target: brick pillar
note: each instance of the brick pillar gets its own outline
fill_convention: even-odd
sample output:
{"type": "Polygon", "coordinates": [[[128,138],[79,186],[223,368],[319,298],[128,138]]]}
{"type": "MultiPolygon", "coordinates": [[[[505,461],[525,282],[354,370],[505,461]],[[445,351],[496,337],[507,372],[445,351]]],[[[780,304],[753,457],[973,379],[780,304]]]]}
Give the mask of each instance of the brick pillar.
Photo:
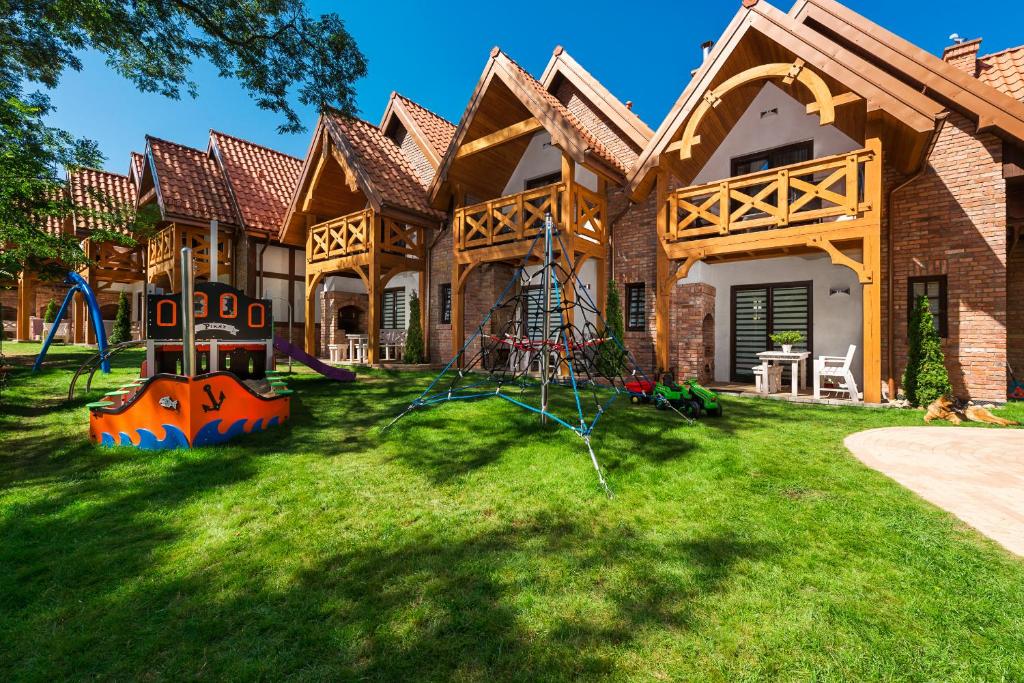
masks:
{"type": "Polygon", "coordinates": [[[982,39],[978,38],[949,46],[944,49],[943,56],[943,60],[955,67],[970,74],[973,77],[977,75],[977,57],[982,39]]]}
{"type": "Polygon", "coordinates": [[[693,283],[675,287],[672,296],[671,316],[672,342],[670,364],[677,367],[677,377],[683,379],[695,376],[701,383],[712,382],[714,375],[714,342],[716,289],[707,283],[693,283]]]}

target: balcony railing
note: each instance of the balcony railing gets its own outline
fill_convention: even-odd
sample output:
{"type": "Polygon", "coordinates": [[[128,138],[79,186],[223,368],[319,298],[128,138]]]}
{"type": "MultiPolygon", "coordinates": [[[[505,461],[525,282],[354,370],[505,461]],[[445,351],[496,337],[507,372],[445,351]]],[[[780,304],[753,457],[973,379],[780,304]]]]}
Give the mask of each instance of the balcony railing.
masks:
{"type": "Polygon", "coordinates": [[[385,216],[378,221],[372,209],[365,209],[320,223],[310,228],[307,239],[307,258],[310,263],[324,262],[339,258],[369,253],[374,244],[379,244],[381,252],[413,258],[423,258],[424,248],[424,232],[421,226],[401,222],[385,216]]]}
{"type": "Polygon", "coordinates": [[[826,157],[673,191],[668,196],[669,214],[663,239],[668,242],[704,240],[734,234],[833,220],[861,218],[874,207],[871,197],[865,197],[866,165],[877,162],[872,151],[865,149],[853,152],[826,157]]]}
{"type": "MultiPolygon", "coordinates": [[[[93,264],[94,271],[98,279],[113,282],[130,283],[142,280],[144,276],[144,269],[141,256],[141,249],[137,247],[120,246],[110,242],[97,242],[90,238],[86,238],[81,242],[82,249],[86,256],[93,264]]],[[[83,266],[82,271],[87,270],[83,266]]]]}
{"type": "MultiPolygon", "coordinates": [[[[181,247],[190,247],[193,251],[196,276],[209,275],[211,246],[210,241],[210,233],[207,229],[189,226],[183,226],[175,224],[160,231],[148,241],[148,256],[150,275],[172,270],[177,261],[181,247]]],[[[232,239],[221,232],[218,238],[218,272],[223,273],[229,272],[232,261],[232,239]]]]}
{"type": "Polygon", "coordinates": [[[366,209],[315,225],[309,230],[307,250],[308,260],[312,262],[325,261],[337,258],[368,252],[371,246],[373,219],[373,210],[366,209]]]}
{"type": "Polygon", "coordinates": [[[454,215],[456,249],[462,251],[533,239],[543,230],[546,213],[550,213],[558,229],[600,244],[604,244],[607,207],[604,196],[578,185],[572,185],[571,220],[565,221],[563,202],[567,187],[566,183],[557,183],[543,187],[456,209],[454,215]]]}

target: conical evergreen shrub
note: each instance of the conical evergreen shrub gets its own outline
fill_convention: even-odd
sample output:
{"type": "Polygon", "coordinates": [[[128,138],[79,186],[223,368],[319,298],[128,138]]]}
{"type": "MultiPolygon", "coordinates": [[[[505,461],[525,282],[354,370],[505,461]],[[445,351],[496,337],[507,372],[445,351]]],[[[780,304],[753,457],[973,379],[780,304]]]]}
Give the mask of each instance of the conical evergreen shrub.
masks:
{"type": "Polygon", "coordinates": [[[51,323],[55,322],[56,317],[58,310],[58,306],[55,300],[51,298],[48,302],[45,310],[43,319],[44,323],[51,323]]]}
{"type": "Polygon", "coordinates": [[[941,342],[927,298],[923,296],[917,299],[910,318],[908,361],[903,377],[903,385],[905,397],[913,406],[926,406],[941,396],[951,395],[952,390],[941,347],[941,342]]]}
{"type": "Polygon", "coordinates": [[[420,300],[414,291],[409,298],[410,314],[404,350],[404,362],[411,364],[422,363],[424,359],[424,343],[421,322],[420,300]]]}
{"type": "Polygon", "coordinates": [[[131,330],[129,301],[127,293],[121,292],[114,324],[109,340],[109,344],[118,344],[131,340],[131,330]]]}
{"type": "Polygon", "coordinates": [[[614,281],[609,281],[607,288],[606,304],[604,317],[605,327],[601,332],[603,337],[614,337],[618,342],[610,339],[599,346],[599,354],[597,360],[597,367],[599,372],[606,377],[616,376],[625,365],[625,353],[619,344],[624,344],[624,331],[623,312],[617,286],[614,281]]]}

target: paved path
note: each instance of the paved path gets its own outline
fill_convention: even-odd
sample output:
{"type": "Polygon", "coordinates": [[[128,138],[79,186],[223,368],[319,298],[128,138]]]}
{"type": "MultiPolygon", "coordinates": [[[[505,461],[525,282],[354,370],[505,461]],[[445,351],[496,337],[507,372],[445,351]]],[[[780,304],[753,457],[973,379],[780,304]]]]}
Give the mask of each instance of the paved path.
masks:
{"type": "Polygon", "coordinates": [[[845,438],[845,445],[859,460],[890,477],[932,503],[943,508],[1018,555],[1024,555],[1024,430],[939,427],[922,426],[873,429],[853,434],[845,438]]]}

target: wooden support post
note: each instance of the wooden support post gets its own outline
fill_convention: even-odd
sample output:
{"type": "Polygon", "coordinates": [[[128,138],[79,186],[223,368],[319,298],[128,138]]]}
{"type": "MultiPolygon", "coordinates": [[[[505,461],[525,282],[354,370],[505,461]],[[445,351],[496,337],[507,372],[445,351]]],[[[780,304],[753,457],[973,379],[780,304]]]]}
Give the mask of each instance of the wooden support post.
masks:
{"type": "Polygon", "coordinates": [[[72,303],[72,324],[73,342],[76,344],[82,344],[86,343],[88,322],[87,317],[87,309],[85,299],[83,295],[79,293],[75,297],[72,303]]]}
{"type": "Polygon", "coordinates": [[[561,163],[561,172],[562,182],[565,187],[561,204],[561,220],[555,215],[555,225],[563,234],[563,243],[569,235],[576,235],[576,220],[574,199],[575,185],[575,163],[570,157],[563,153],[561,163]]]}
{"type": "Polygon", "coordinates": [[[866,147],[874,152],[874,158],[866,164],[864,196],[872,205],[871,211],[877,220],[870,226],[863,240],[863,257],[864,271],[871,281],[862,285],[863,309],[863,362],[864,402],[877,403],[881,401],[882,330],[881,303],[882,270],[881,265],[881,232],[880,221],[882,201],[882,186],[883,152],[880,137],[868,137],[866,147]]]}
{"type": "Polygon", "coordinates": [[[656,208],[658,240],[656,246],[655,336],[655,353],[656,367],[666,371],[670,365],[669,341],[670,329],[671,292],[674,285],[674,279],[670,276],[671,264],[663,244],[662,239],[665,234],[667,220],[666,205],[668,190],[665,172],[659,171],[656,180],[656,208]]]}
{"type": "Polygon", "coordinates": [[[376,254],[373,254],[367,266],[367,279],[369,311],[368,322],[367,363],[372,365],[378,362],[380,337],[380,329],[382,321],[382,293],[380,264],[376,254]]]}
{"type": "Polygon", "coordinates": [[[18,292],[16,318],[16,328],[15,341],[31,341],[31,326],[30,319],[35,309],[35,283],[31,274],[23,270],[18,280],[18,292]]]}
{"type": "Polygon", "coordinates": [[[317,287],[321,278],[319,274],[311,273],[307,273],[306,278],[304,319],[304,341],[305,351],[316,358],[316,326],[315,322],[316,312],[316,297],[317,287]]]}
{"type": "MultiPolygon", "coordinates": [[[[91,313],[86,305],[86,312],[85,319],[90,321],[86,326],[86,343],[89,345],[97,345],[96,326],[103,326],[103,319],[97,320],[94,324],[91,320],[91,313]]],[[[97,299],[97,307],[99,307],[99,299],[96,279],[94,273],[93,268],[87,268],[84,278],[93,294],[97,299]]]]}

